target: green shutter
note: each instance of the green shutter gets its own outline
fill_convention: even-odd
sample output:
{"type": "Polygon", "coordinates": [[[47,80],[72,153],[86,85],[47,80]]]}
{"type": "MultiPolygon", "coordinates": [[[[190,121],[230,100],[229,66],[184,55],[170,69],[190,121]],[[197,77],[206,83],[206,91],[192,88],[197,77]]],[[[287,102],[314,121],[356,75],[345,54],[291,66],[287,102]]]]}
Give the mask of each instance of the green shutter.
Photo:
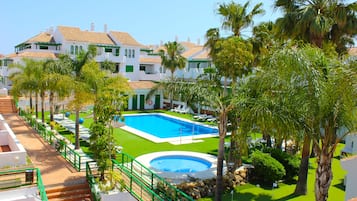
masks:
{"type": "Polygon", "coordinates": [[[133,94],[132,101],[132,110],[137,110],[137,94],[135,94],[134,96],[133,94]]]}
{"type": "Polygon", "coordinates": [[[134,66],[132,65],[127,65],[126,68],[126,72],[134,72],[134,66]]]}
{"type": "Polygon", "coordinates": [[[161,101],[160,95],[155,95],[155,98],[154,109],[159,109],[160,107],[160,99],[161,101]]]}
{"type": "Polygon", "coordinates": [[[117,48],[115,50],[115,56],[119,56],[119,50],[121,49],[117,48]]]}
{"type": "Polygon", "coordinates": [[[144,110],[145,102],[145,95],[140,95],[140,110],[144,110]]]}

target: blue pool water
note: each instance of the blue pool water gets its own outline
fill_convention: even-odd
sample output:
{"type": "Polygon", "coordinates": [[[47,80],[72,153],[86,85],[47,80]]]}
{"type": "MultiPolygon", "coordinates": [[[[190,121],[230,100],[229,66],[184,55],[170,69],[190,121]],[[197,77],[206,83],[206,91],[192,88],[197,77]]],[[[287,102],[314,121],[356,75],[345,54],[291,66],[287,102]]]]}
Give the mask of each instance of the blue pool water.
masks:
{"type": "Polygon", "coordinates": [[[210,168],[212,164],[206,160],[194,157],[179,155],[172,155],[168,156],[164,156],[156,158],[150,161],[150,165],[156,169],[166,172],[171,172],[188,173],[192,173],[206,170],[210,168]]]}
{"type": "Polygon", "coordinates": [[[218,134],[218,129],[216,129],[188,122],[158,114],[151,114],[149,115],[128,115],[124,116],[124,120],[126,125],[128,126],[147,133],[157,137],[162,138],[180,137],[204,134],[218,134]]]}

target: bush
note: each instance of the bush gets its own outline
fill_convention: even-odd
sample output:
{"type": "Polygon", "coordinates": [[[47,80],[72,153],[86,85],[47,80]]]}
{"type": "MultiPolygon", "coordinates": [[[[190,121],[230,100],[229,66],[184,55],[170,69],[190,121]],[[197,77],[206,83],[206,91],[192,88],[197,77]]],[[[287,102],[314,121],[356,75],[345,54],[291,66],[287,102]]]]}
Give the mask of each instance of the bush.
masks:
{"type": "Polygon", "coordinates": [[[286,173],[285,177],[283,178],[287,181],[292,181],[294,177],[298,175],[300,163],[300,159],[297,156],[288,154],[289,153],[284,152],[280,149],[271,149],[270,154],[271,152],[271,156],[277,160],[284,166],[286,173]]]}
{"type": "Polygon", "coordinates": [[[270,184],[283,178],[286,174],[284,166],[278,161],[269,155],[270,154],[263,153],[259,151],[255,151],[251,156],[252,160],[252,164],[254,167],[252,174],[252,177],[257,180],[265,182],[270,184]]]}

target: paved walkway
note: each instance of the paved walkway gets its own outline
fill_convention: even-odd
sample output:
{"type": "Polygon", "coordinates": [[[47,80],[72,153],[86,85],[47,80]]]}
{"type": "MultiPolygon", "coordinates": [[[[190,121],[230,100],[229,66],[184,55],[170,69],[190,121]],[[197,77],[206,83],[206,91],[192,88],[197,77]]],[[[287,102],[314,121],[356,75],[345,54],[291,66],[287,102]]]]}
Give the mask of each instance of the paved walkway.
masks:
{"type": "Polygon", "coordinates": [[[42,177],[45,187],[52,187],[56,186],[77,184],[86,182],[85,172],[78,172],[72,167],[70,163],[65,160],[56,150],[42,139],[40,135],[35,131],[20,117],[16,114],[4,114],[3,116],[4,118],[11,128],[20,142],[24,147],[33,164],[33,166],[40,169],[42,177]]]}

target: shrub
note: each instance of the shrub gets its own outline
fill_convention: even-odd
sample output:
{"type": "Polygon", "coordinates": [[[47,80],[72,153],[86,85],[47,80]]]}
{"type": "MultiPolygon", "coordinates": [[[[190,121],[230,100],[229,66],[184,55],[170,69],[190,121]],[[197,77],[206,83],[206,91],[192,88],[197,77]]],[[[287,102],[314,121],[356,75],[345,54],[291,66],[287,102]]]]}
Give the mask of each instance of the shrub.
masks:
{"type": "Polygon", "coordinates": [[[270,154],[263,153],[259,151],[255,151],[251,156],[252,160],[252,164],[254,167],[252,177],[253,175],[253,178],[270,184],[281,179],[285,176],[285,169],[283,165],[278,161],[269,155],[270,154]]]}
{"type": "Polygon", "coordinates": [[[300,163],[300,159],[297,156],[288,154],[289,153],[284,152],[280,149],[271,149],[270,154],[271,152],[271,156],[277,160],[284,166],[286,173],[285,177],[283,178],[287,181],[292,181],[294,177],[298,175],[300,163]]]}

